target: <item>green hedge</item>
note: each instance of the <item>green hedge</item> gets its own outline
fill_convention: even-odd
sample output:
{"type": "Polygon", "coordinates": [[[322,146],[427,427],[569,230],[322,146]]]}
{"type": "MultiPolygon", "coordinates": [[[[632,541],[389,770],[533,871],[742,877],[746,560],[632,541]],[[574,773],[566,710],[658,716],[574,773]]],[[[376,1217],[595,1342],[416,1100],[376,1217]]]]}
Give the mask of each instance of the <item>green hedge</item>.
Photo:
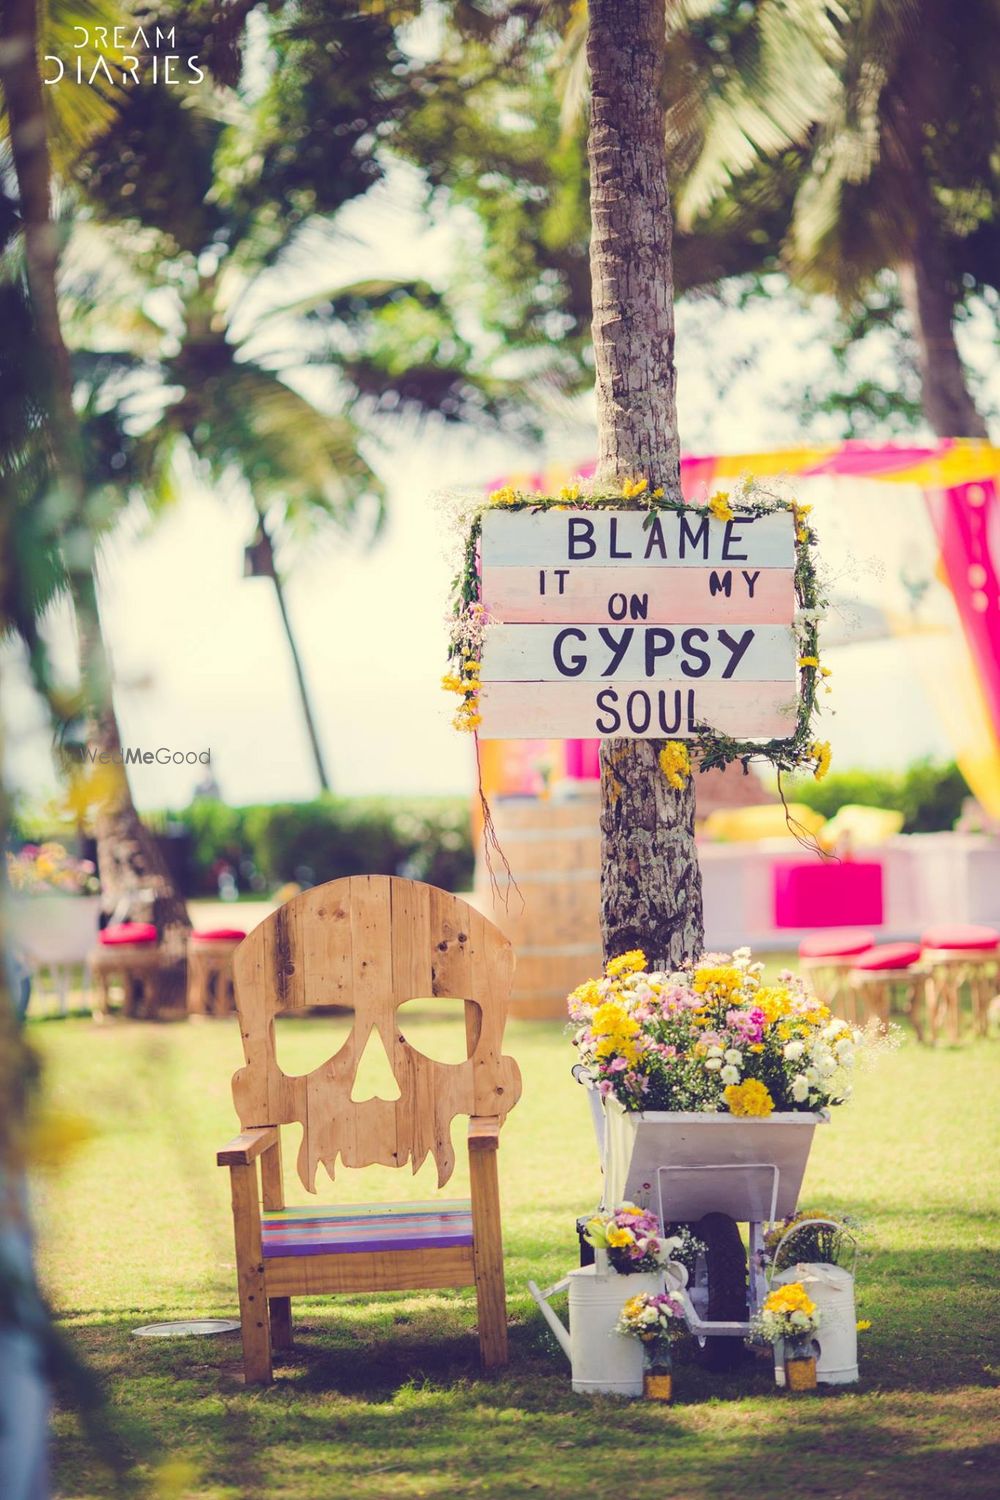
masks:
{"type": "Polygon", "coordinates": [[[235,867],[246,885],[249,865],[270,889],[292,880],[319,882],[355,874],[404,874],[454,891],[471,888],[474,867],[468,799],[460,798],[369,799],[329,797],[306,802],[231,808],[219,802],[199,800],[174,817],[192,834],[191,864],[198,890],[215,890],[213,868],[221,859],[235,867]]]}
{"type": "Polygon", "coordinates": [[[956,763],[936,764],[928,760],[920,760],[901,773],[857,771],[832,773],[819,782],[812,778],[790,778],[784,782],[787,800],[804,803],[829,818],[845,803],[899,810],[904,814],[903,831],[908,833],[949,831],[960,816],[963,800],[971,794],[969,788],[956,763]]]}

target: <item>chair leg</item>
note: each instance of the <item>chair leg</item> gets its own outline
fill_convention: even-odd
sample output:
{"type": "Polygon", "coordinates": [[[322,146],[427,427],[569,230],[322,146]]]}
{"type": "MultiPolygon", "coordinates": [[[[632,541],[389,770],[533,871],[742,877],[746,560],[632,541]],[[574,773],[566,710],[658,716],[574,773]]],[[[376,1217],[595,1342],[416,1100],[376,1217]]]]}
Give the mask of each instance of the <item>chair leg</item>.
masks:
{"type": "Polygon", "coordinates": [[[488,1144],[470,1141],[470,1184],[474,1241],[473,1250],[475,1268],[480,1355],[485,1369],[499,1368],[508,1362],[506,1303],[497,1165],[496,1136],[488,1144]]]}
{"type": "Polygon", "coordinates": [[[261,1227],[256,1165],[231,1165],[230,1172],[245,1380],[246,1384],[269,1384],[273,1378],[270,1329],[261,1242],[261,1227]]]}
{"type": "Polygon", "coordinates": [[[290,1297],[273,1297],[268,1299],[271,1343],[273,1349],[284,1350],[293,1347],[293,1330],[290,1297]]]}

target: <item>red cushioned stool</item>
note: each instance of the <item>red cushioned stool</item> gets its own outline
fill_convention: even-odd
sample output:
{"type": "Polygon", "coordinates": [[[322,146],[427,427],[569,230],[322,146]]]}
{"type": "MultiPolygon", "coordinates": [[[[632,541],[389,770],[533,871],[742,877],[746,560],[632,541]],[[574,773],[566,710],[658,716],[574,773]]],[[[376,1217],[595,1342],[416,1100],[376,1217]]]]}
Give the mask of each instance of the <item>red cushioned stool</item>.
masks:
{"type": "Polygon", "coordinates": [[[857,1022],[856,994],[849,981],[855,958],[873,948],[874,938],[872,932],[862,928],[833,928],[807,935],[799,944],[800,969],[820,999],[839,1015],[852,1022],[857,1022]]]}
{"type": "Polygon", "coordinates": [[[158,1012],[160,996],[160,976],[165,964],[155,924],[140,922],[126,922],[109,925],[98,934],[98,946],[91,954],[88,962],[97,995],[97,1013],[107,1015],[109,1011],[112,984],[121,988],[123,996],[123,1012],[126,1016],[153,1018],[158,1012]]]}
{"type": "Polygon", "coordinates": [[[898,942],[875,945],[855,958],[850,971],[850,980],[860,1020],[864,1022],[871,1015],[888,1025],[895,993],[901,992],[905,1010],[913,1023],[918,1035],[922,1040],[923,1026],[920,1015],[920,1003],[924,995],[925,975],[920,967],[921,949],[917,943],[898,942]]]}
{"type": "Polygon", "coordinates": [[[235,1010],[232,962],[236,949],[246,936],[245,931],[233,928],[220,928],[190,933],[187,952],[188,966],[187,1008],[189,1017],[230,1014],[235,1010]]]}
{"type": "Polygon", "coordinates": [[[922,963],[927,973],[927,999],[928,1023],[932,1041],[943,1030],[947,1030],[949,1042],[959,1042],[961,1034],[961,991],[964,984],[969,992],[974,1033],[987,1035],[989,1006],[997,991],[998,969],[1000,965],[1000,932],[991,927],[965,924],[940,924],[927,929],[922,936],[922,963]]]}

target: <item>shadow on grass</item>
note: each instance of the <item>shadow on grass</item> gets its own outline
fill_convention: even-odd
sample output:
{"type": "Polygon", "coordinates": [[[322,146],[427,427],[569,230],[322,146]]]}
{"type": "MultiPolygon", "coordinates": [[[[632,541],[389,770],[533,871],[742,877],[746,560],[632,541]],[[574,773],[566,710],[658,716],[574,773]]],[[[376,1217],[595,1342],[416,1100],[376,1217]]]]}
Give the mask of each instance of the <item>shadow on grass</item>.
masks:
{"type": "MultiPolygon", "coordinates": [[[[122,1346],[122,1325],[90,1329],[86,1341],[120,1354],[116,1400],[124,1438],[139,1466],[171,1456],[189,1458],[200,1478],[184,1495],[323,1500],[328,1496],[376,1497],[544,1494],[560,1500],[624,1488],[640,1500],[728,1500],[752,1486],[774,1497],[811,1496],[905,1500],[921,1496],[984,1497],[995,1493],[992,1466],[1000,1454],[988,1446],[989,1392],[955,1388],[910,1392],[858,1388],[798,1398],[777,1392],[764,1365],[720,1381],[681,1358],[676,1372],[677,1406],[573,1396],[565,1358],[551,1356],[539,1318],[512,1327],[512,1366],[488,1380],[479,1373],[475,1336],[459,1304],[395,1321],[387,1299],[380,1299],[377,1318],[361,1327],[310,1311],[301,1316],[298,1348],[277,1362],[278,1380],[271,1388],[243,1388],[237,1336],[122,1346]]],[[[91,1462],[77,1437],[67,1432],[62,1454],[63,1496],[115,1494],[113,1486],[81,1481],[91,1462]]]]}

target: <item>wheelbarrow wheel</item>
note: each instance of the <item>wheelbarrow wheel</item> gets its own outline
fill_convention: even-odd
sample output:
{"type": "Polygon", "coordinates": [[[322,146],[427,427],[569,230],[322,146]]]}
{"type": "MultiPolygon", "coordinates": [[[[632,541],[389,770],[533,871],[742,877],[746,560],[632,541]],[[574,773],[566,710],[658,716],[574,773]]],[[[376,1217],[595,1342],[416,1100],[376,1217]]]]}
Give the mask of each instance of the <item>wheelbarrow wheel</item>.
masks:
{"type": "MultiPolygon", "coordinates": [[[[736,1222],[727,1215],[713,1211],[691,1226],[693,1232],[706,1246],[705,1260],[708,1286],[707,1319],[711,1321],[745,1321],[747,1317],[747,1256],[736,1222]]],[[[700,1358],[705,1367],[717,1373],[731,1371],[745,1360],[746,1352],[743,1337],[719,1335],[707,1337],[701,1347],[700,1358]]]]}

